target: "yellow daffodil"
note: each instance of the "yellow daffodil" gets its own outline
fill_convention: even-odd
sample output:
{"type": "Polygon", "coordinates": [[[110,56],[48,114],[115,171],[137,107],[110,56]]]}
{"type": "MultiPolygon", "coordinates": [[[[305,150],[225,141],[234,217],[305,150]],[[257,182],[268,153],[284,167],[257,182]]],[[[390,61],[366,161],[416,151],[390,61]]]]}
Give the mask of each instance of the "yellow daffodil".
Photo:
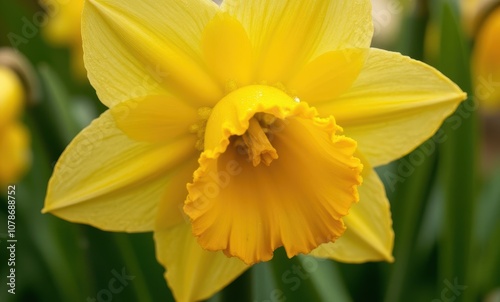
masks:
{"type": "Polygon", "coordinates": [[[5,191],[6,185],[17,182],[25,171],[29,164],[30,160],[28,149],[29,141],[29,137],[27,129],[19,120],[24,104],[25,96],[21,82],[15,72],[5,66],[0,66],[0,184],[5,191]]]}
{"type": "Polygon", "coordinates": [[[83,62],[83,55],[81,33],[81,15],[83,7],[83,0],[42,0],[41,2],[42,6],[47,7],[49,19],[47,26],[45,26],[43,32],[46,39],[51,43],[58,46],[63,46],[71,48],[71,65],[76,75],[82,78],[85,78],[86,73],[83,62]]]}
{"type": "Polygon", "coordinates": [[[499,39],[500,35],[500,6],[489,14],[482,24],[477,33],[472,60],[473,78],[475,89],[475,94],[485,110],[496,110],[500,109],[500,43],[499,39]]]}
{"type": "Polygon", "coordinates": [[[389,206],[383,186],[373,167],[385,164],[410,152],[435,132],[446,116],[452,113],[465,95],[457,86],[433,68],[396,53],[369,48],[373,30],[370,1],[310,1],[286,0],[224,1],[220,7],[210,1],[189,0],[160,3],[150,0],[90,0],[85,3],[82,21],[84,57],[90,80],[102,102],[110,108],[77,136],[59,159],[49,184],[44,211],[73,222],[86,223],[104,230],[134,232],[154,231],[158,259],[166,268],[166,278],[177,301],[203,300],[221,289],[254,263],[271,259],[275,250],[282,245],[290,258],[301,253],[348,262],[392,260],[393,235],[389,206]]]}
{"type": "Polygon", "coordinates": [[[489,10],[497,4],[498,4],[498,0],[459,0],[460,5],[462,21],[463,26],[465,31],[469,36],[473,36],[476,34],[478,26],[480,26],[484,17],[488,10],[489,10]]]}
{"type": "Polygon", "coordinates": [[[479,10],[481,1],[477,0],[461,0],[460,2],[461,20],[463,27],[464,30],[467,34],[472,35],[475,26],[476,20],[479,10]]]}

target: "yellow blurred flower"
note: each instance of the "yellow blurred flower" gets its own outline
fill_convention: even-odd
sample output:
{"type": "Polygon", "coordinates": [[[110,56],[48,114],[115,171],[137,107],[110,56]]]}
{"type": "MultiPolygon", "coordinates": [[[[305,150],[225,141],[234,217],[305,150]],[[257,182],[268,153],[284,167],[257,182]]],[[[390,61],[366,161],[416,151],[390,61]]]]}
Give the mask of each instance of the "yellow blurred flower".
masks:
{"type": "Polygon", "coordinates": [[[372,4],[372,15],[374,26],[373,44],[380,45],[381,49],[385,45],[390,45],[395,42],[398,37],[403,26],[403,18],[408,9],[408,0],[371,0],[372,4]]]}
{"type": "Polygon", "coordinates": [[[51,7],[54,11],[47,25],[43,30],[44,38],[54,45],[68,47],[71,49],[71,66],[75,73],[78,77],[85,78],[86,74],[85,68],[83,62],[83,54],[81,36],[81,15],[83,7],[83,0],[41,0],[45,6],[51,7]]]}
{"type": "Polygon", "coordinates": [[[459,0],[460,5],[462,21],[463,26],[466,33],[470,36],[474,36],[477,31],[478,26],[481,24],[485,14],[494,6],[495,6],[498,0],[459,0]]]}
{"type": "Polygon", "coordinates": [[[369,48],[373,32],[370,1],[294,1],[288,0],[224,1],[220,7],[210,1],[190,0],[161,3],[151,0],[92,0],[85,3],[82,22],[83,43],[89,78],[101,101],[110,108],[77,136],[59,159],[49,184],[44,211],[74,222],[90,224],[104,230],[134,232],[154,231],[158,259],[167,269],[165,276],[177,301],[203,300],[224,287],[252,264],[271,259],[276,248],[283,246],[289,257],[302,253],[347,262],[392,260],[393,235],[389,206],[382,183],[373,168],[403,156],[430,137],[466,96],[459,88],[435,69],[397,53],[369,48]]]}
{"type": "Polygon", "coordinates": [[[473,79],[475,90],[475,94],[481,105],[486,111],[494,109],[500,109],[500,19],[500,6],[489,14],[478,29],[472,58],[472,63],[473,79]]]}
{"type": "Polygon", "coordinates": [[[21,82],[15,72],[5,66],[0,66],[0,184],[4,189],[7,184],[14,183],[18,181],[29,165],[30,161],[29,150],[29,135],[27,129],[19,120],[25,100],[25,96],[21,82]]]}

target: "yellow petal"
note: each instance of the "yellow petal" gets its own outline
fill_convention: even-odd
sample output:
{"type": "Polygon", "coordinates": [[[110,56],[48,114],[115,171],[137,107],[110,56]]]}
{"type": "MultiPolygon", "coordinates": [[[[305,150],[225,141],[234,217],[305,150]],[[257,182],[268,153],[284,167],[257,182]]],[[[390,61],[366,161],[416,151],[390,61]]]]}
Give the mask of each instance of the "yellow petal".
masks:
{"type": "Polygon", "coordinates": [[[108,110],[79,134],[66,149],[57,163],[49,184],[43,212],[48,212],[72,222],[85,223],[106,230],[136,232],[153,230],[158,207],[167,184],[176,177],[175,170],[185,162],[198,155],[194,147],[196,139],[195,135],[185,135],[168,142],[154,144],[134,141],[129,138],[117,127],[113,116],[108,110]]]}
{"type": "Polygon", "coordinates": [[[31,159],[29,148],[29,134],[27,129],[21,123],[11,123],[0,129],[0,156],[1,160],[0,167],[0,185],[4,185],[17,182],[29,166],[31,159]]]}
{"type": "Polygon", "coordinates": [[[125,2],[116,0],[93,0],[85,2],[82,20],[82,34],[85,62],[89,78],[101,101],[109,107],[123,101],[147,95],[165,95],[165,89],[186,99],[197,105],[210,105],[220,98],[222,91],[206,71],[200,46],[203,29],[216,13],[217,7],[214,2],[199,0],[171,1],[160,4],[152,0],[133,0],[125,2]]]}
{"type": "Polygon", "coordinates": [[[185,199],[188,194],[186,184],[192,181],[194,172],[199,166],[197,157],[194,157],[175,169],[170,172],[173,176],[165,186],[164,193],[158,207],[158,211],[156,217],[155,229],[165,229],[170,228],[179,224],[189,222],[189,217],[184,212],[183,208],[185,199]]]}
{"type": "Polygon", "coordinates": [[[204,152],[200,158],[200,168],[195,172],[193,184],[188,185],[189,194],[184,210],[192,220],[193,230],[201,246],[208,250],[221,250],[229,256],[236,256],[249,264],[271,259],[276,248],[284,246],[289,257],[302,253],[308,253],[322,243],[332,241],[342,235],[344,227],[341,217],[346,215],[351,204],[357,201],[357,186],[361,180],[360,175],[361,166],[359,160],[353,156],[357,144],[350,139],[339,135],[340,129],[332,118],[320,119],[316,117],[317,112],[303,103],[297,103],[289,96],[280,90],[266,86],[247,86],[228,95],[218,103],[207,123],[204,152]],[[241,140],[247,147],[247,152],[240,153],[236,141],[241,140]]]}
{"type": "Polygon", "coordinates": [[[333,99],[342,93],[349,89],[358,76],[364,65],[368,49],[344,49],[325,53],[303,67],[290,81],[286,86],[292,95],[296,95],[302,100],[312,104],[319,102],[333,99]]]}
{"type": "Polygon", "coordinates": [[[155,95],[120,103],[110,110],[116,122],[117,126],[131,138],[135,140],[154,142],[169,141],[182,135],[188,134],[191,126],[197,122],[197,111],[184,102],[170,96],[155,95]]]}
{"type": "Polygon", "coordinates": [[[210,252],[201,248],[192,234],[190,225],[183,223],[174,228],[155,231],[156,254],[158,260],[166,269],[165,277],[171,289],[176,301],[183,302],[198,301],[207,299],[227,285],[231,282],[248,268],[243,262],[236,258],[228,258],[221,252],[210,252]]]}
{"type": "Polygon", "coordinates": [[[373,166],[382,165],[398,158],[410,152],[436,132],[446,117],[452,113],[466,96],[459,87],[432,67],[399,54],[371,48],[366,64],[351,88],[345,93],[336,99],[314,105],[322,116],[334,114],[338,123],[345,129],[345,134],[357,141],[359,149],[373,166]]]}
{"type": "Polygon", "coordinates": [[[230,86],[241,86],[249,84],[252,76],[252,46],[245,30],[240,22],[226,13],[219,13],[214,18],[207,26],[203,34],[202,45],[206,62],[222,85],[228,89],[233,88],[230,86]]]}
{"type": "Polygon", "coordinates": [[[225,0],[221,7],[242,22],[254,47],[257,61],[259,81],[267,81],[273,84],[284,80],[303,64],[326,52],[346,48],[365,48],[369,47],[373,32],[373,26],[371,20],[371,5],[369,0],[339,1],[329,1],[323,0],[313,1],[263,0],[251,1],[225,0]]]}
{"type": "Polygon", "coordinates": [[[473,58],[473,67],[474,77],[475,95],[485,109],[500,109],[500,42],[498,37],[500,37],[500,8],[496,8],[487,18],[480,29],[476,40],[473,58]]]}
{"type": "Polygon", "coordinates": [[[20,114],[21,110],[23,106],[24,94],[22,85],[17,75],[13,71],[8,68],[2,67],[0,65],[0,129],[16,119],[20,114]]]}
{"type": "Polygon", "coordinates": [[[379,261],[383,260],[393,262],[392,252],[394,237],[394,233],[392,229],[392,221],[389,206],[384,187],[375,171],[365,165],[363,172],[363,183],[359,188],[360,201],[351,207],[348,215],[343,218],[347,228],[343,235],[335,242],[324,244],[320,246],[311,253],[311,255],[324,258],[330,258],[338,261],[350,263],[358,263],[370,261],[379,261]]]}

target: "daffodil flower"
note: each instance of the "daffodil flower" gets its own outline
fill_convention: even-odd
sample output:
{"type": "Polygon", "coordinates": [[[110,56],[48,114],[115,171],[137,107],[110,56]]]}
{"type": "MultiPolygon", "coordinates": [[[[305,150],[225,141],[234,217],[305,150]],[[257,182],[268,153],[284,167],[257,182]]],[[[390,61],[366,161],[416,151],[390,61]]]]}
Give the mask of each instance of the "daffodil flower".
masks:
{"type": "Polygon", "coordinates": [[[470,36],[474,36],[477,32],[479,26],[481,26],[482,21],[487,13],[487,11],[492,9],[498,4],[498,0],[458,0],[461,16],[463,27],[466,33],[470,36]]]}
{"type": "Polygon", "coordinates": [[[48,23],[43,29],[43,35],[46,40],[53,45],[69,47],[71,50],[71,66],[76,76],[85,79],[86,73],[82,58],[83,56],[81,33],[81,16],[84,0],[43,0],[45,1],[40,1],[42,6],[46,9],[48,17],[48,23]]]}
{"type": "Polygon", "coordinates": [[[472,67],[474,76],[473,80],[475,88],[475,94],[484,109],[497,112],[500,108],[500,42],[498,38],[500,35],[500,7],[498,7],[490,12],[482,24],[478,31],[474,50],[472,58],[472,67]]]}
{"type": "Polygon", "coordinates": [[[203,300],[221,289],[253,264],[271,259],[276,248],[283,246],[289,257],[305,254],[347,262],[392,261],[393,234],[389,206],[383,186],[373,167],[385,164],[410,152],[435,132],[446,117],[452,113],[465,95],[455,84],[431,67],[396,53],[369,48],[373,31],[370,0],[342,1],[310,1],[286,0],[224,1],[220,7],[210,1],[189,0],[160,3],[150,0],[90,0],[85,3],[82,22],[84,57],[90,80],[102,102],[110,108],[77,136],[59,159],[49,184],[44,211],[74,222],[89,224],[108,231],[142,232],[153,231],[158,261],[166,267],[166,279],[177,301],[203,300]]]}
{"type": "Polygon", "coordinates": [[[19,120],[25,100],[25,94],[20,80],[14,71],[5,66],[0,66],[0,180],[1,190],[5,190],[7,185],[18,181],[26,170],[30,163],[29,148],[29,135],[27,129],[19,120]]]}

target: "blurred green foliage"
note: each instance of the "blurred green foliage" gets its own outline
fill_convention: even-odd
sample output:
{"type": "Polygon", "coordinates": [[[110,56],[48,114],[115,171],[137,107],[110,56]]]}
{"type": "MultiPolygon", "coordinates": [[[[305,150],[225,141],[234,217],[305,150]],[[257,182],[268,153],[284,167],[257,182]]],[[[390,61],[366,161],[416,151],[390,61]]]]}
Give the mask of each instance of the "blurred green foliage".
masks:
{"type": "MultiPolygon", "coordinates": [[[[423,161],[409,167],[413,171],[401,181],[393,182],[387,175],[397,175],[403,165],[411,163],[411,155],[377,170],[385,182],[392,209],[396,238],[394,252],[396,263],[343,264],[304,256],[288,259],[282,249],[278,250],[273,261],[256,265],[209,301],[414,301],[486,301],[489,294],[500,288],[500,167],[491,175],[480,174],[478,165],[481,140],[478,109],[463,104],[459,110],[467,112],[450,118],[460,119],[460,126],[445,121],[443,130],[447,138],[444,142],[428,141],[436,148],[423,161]]],[[[121,292],[112,295],[112,301],[174,301],[163,278],[163,268],[156,262],[152,234],[118,234],[103,232],[88,226],[69,223],[50,215],[41,215],[46,187],[54,165],[64,148],[78,132],[104,109],[88,83],[74,78],[69,66],[69,50],[49,46],[43,39],[38,27],[28,42],[17,45],[17,49],[27,57],[36,69],[42,88],[42,96],[38,104],[27,109],[24,120],[31,130],[33,166],[22,182],[17,185],[17,245],[16,296],[8,294],[6,288],[6,251],[5,246],[6,194],[1,195],[1,248],[0,252],[1,282],[0,301],[93,301],[99,291],[108,288],[109,280],[123,271],[134,277],[121,292]]],[[[469,66],[471,43],[462,31],[457,2],[443,1],[418,1],[401,12],[404,16],[398,39],[386,47],[432,64],[457,83],[474,101],[469,66]],[[440,38],[437,56],[425,55],[426,33],[430,23],[436,24],[440,38]]],[[[8,33],[22,34],[23,26],[41,8],[35,1],[1,1],[0,6],[0,46],[12,46],[8,33]]]]}

